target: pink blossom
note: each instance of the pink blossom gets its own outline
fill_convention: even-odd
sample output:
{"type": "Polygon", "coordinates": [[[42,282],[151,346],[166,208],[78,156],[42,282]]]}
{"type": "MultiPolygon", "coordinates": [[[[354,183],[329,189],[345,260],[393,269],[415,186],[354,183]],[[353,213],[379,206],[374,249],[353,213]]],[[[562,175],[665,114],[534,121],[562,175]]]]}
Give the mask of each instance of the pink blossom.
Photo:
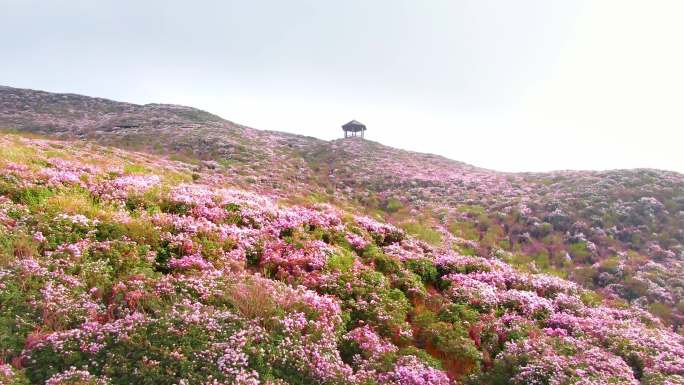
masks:
{"type": "Polygon", "coordinates": [[[345,335],[346,339],[356,342],[361,350],[374,359],[378,359],[382,355],[396,351],[398,348],[389,342],[383,339],[378,335],[375,332],[369,325],[363,325],[365,326],[358,327],[352,330],[345,335]]]}
{"type": "Polygon", "coordinates": [[[422,363],[415,356],[404,356],[399,359],[390,373],[382,374],[379,377],[381,383],[400,385],[450,385],[451,382],[445,373],[439,370],[430,367],[422,363]]]}
{"type": "Polygon", "coordinates": [[[46,242],[47,239],[44,236],[41,231],[38,231],[33,234],[33,239],[37,242],[41,243],[46,242]]]}
{"type": "Polygon", "coordinates": [[[193,254],[191,255],[187,255],[180,258],[176,258],[169,261],[169,267],[173,269],[182,270],[192,269],[205,270],[212,268],[211,263],[207,262],[201,255],[197,254],[193,254]]]}
{"type": "Polygon", "coordinates": [[[345,237],[346,237],[346,239],[352,247],[358,250],[360,250],[364,248],[368,245],[369,242],[364,239],[363,237],[352,233],[348,233],[345,237]]]}

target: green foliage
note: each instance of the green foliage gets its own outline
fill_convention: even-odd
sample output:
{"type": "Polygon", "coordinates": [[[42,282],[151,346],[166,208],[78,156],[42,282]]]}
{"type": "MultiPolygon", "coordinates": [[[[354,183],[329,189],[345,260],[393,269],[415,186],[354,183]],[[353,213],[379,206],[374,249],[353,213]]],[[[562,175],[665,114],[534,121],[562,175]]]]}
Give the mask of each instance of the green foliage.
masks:
{"type": "Polygon", "coordinates": [[[516,253],[507,262],[515,266],[520,270],[534,272],[540,271],[546,273],[552,273],[553,269],[547,250],[542,250],[534,254],[526,254],[516,253]]]}
{"type": "Polygon", "coordinates": [[[364,258],[371,261],[374,265],[376,270],[386,274],[391,274],[399,272],[401,269],[401,262],[396,258],[383,253],[376,245],[370,244],[363,250],[362,254],[364,258]]]}
{"type": "Polygon", "coordinates": [[[427,352],[424,350],[414,346],[406,346],[408,347],[401,348],[398,353],[399,356],[409,356],[409,355],[417,357],[421,361],[431,367],[438,369],[442,369],[442,364],[437,358],[433,357],[427,352]]]}
{"type": "Polygon", "coordinates": [[[404,234],[399,231],[393,231],[386,234],[372,233],[371,235],[376,245],[382,247],[387,246],[394,243],[399,242],[404,239],[404,234]]]}
{"type": "Polygon", "coordinates": [[[315,203],[325,203],[329,202],[331,198],[328,195],[316,192],[311,192],[307,197],[310,202],[315,203]]]}
{"type": "Polygon", "coordinates": [[[161,242],[159,246],[156,249],[156,254],[153,267],[155,271],[163,273],[169,273],[168,262],[173,258],[178,257],[182,254],[180,249],[178,245],[173,245],[167,240],[161,242]]]}
{"type": "Polygon", "coordinates": [[[462,205],[458,207],[458,211],[461,212],[469,214],[478,215],[485,214],[485,209],[483,206],[479,205],[462,205]]]}
{"type": "Polygon", "coordinates": [[[35,307],[31,305],[32,299],[40,297],[40,289],[43,285],[43,282],[32,277],[19,279],[3,279],[2,284],[3,288],[0,292],[0,362],[3,361],[7,362],[10,358],[20,354],[25,345],[27,335],[34,330],[41,324],[40,311],[35,307]]]}
{"type": "Polygon", "coordinates": [[[439,276],[437,268],[432,260],[428,259],[409,259],[404,262],[405,266],[411,271],[418,275],[424,283],[437,283],[439,276]]]}
{"type": "Polygon", "coordinates": [[[481,243],[487,246],[497,246],[502,238],[504,237],[504,230],[501,226],[497,225],[492,225],[488,227],[488,228],[482,238],[481,243]]]}
{"type": "Polygon", "coordinates": [[[530,234],[536,238],[543,238],[551,234],[553,230],[553,226],[551,223],[545,222],[533,228],[530,234]]]}
{"type": "Polygon", "coordinates": [[[449,231],[454,235],[465,239],[474,240],[480,240],[480,232],[476,225],[470,222],[454,222],[448,225],[449,231]]]}
{"type": "Polygon", "coordinates": [[[455,358],[461,361],[468,362],[478,368],[482,359],[482,355],[468,335],[467,330],[458,324],[452,324],[445,322],[438,321],[425,328],[420,334],[420,338],[438,350],[451,358],[455,358]]]}
{"type": "Polygon", "coordinates": [[[439,314],[439,319],[442,321],[454,324],[465,322],[472,324],[479,319],[479,313],[476,309],[471,306],[467,304],[459,303],[452,303],[442,309],[439,314]]]}
{"type": "Polygon", "coordinates": [[[95,266],[101,266],[103,271],[112,272],[108,275],[111,281],[107,282],[98,282],[95,286],[109,288],[112,282],[122,280],[135,275],[140,275],[154,277],[154,271],[153,263],[147,255],[150,250],[149,246],[145,245],[141,245],[128,241],[121,241],[117,240],[111,242],[106,246],[91,247],[85,255],[84,262],[87,266],[89,262],[95,266]]]}
{"type": "Polygon", "coordinates": [[[402,224],[402,228],[407,232],[412,235],[426,242],[431,244],[436,245],[440,244],[442,240],[441,234],[437,231],[421,223],[415,222],[408,223],[402,224]]]}
{"type": "Polygon", "coordinates": [[[350,365],[354,363],[354,357],[358,355],[362,355],[363,353],[358,344],[354,341],[349,339],[343,338],[340,342],[338,346],[342,360],[346,363],[350,365]]]}
{"type": "Polygon", "coordinates": [[[90,355],[83,352],[69,355],[58,354],[50,348],[37,349],[32,355],[33,363],[28,375],[33,383],[42,383],[53,374],[67,369],[73,366],[77,367],[88,366],[91,372],[98,375],[104,375],[113,379],[112,385],[137,384],[151,385],[156,384],[176,384],[178,378],[187,378],[191,384],[205,381],[208,376],[223,377],[216,366],[207,366],[203,360],[185,359],[176,359],[174,355],[190,358],[198,351],[209,350],[213,340],[228,339],[233,331],[240,326],[223,324],[221,328],[210,332],[200,324],[183,325],[183,333],[173,332],[180,325],[173,319],[164,318],[146,325],[142,325],[133,330],[129,338],[120,339],[110,336],[101,342],[107,346],[106,358],[101,354],[90,355]]]}
{"type": "Polygon", "coordinates": [[[99,241],[111,240],[115,240],[120,239],[127,235],[127,231],[125,225],[121,223],[106,221],[96,224],[96,239],[99,241]]]}
{"type": "Polygon", "coordinates": [[[78,223],[74,223],[67,220],[56,218],[52,218],[48,219],[43,217],[41,221],[37,224],[37,229],[42,232],[47,239],[45,247],[51,249],[55,249],[59,245],[67,243],[75,243],[85,238],[90,230],[91,230],[89,226],[78,223]]]}
{"type": "Polygon", "coordinates": [[[594,281],[598,278],[599,272],[594,267],[589,266],[587,267],[578,267],[572,272],[572,276],[573,280],[583,286],[583,287],[591,289],[595,287],[594,281]]]}
{"type": "MultiPolygon", "coordinates": [[[[468,385],[511,385],[511,380],[515,375],[518,369],[519,363],[517,362],[511,362],[507,360],[496,360],[493,367],[492,367],[486,372],[481,373],[468,379],[466,383],[468,385]]],[[[551,385],[547,382],[540,382],[540,384],[547,385],[551,385]]]]}
{"type": "Polygon", "coordinates": [[[426,309],[424,309],[419,312],[413,316],[412,323],[413,325],[423,329],[427,328],[438,321],[437,315],[433,312],[426,309]]]}
{"type": "Polygon", "coordinates": [[[169,213],[181,215],[187,215],[192,208],[192,206],[188,204],[172,201],[165,197],[161,199],[158,205],[160,210],[165,213],[169,213]]]}
{"type": "Polygon", "coordinates": [[[604,260],[600,263],[600,270],[603,272],[607,272],[613,274],[617,273],[620,263],[620,261],[618,257],[614,256],[615,257],[611,257],[604,260]]]}
{"type": "Polygon", "coordinates": [[[477,251],[473,248],[468,246],[462,245],[456,245],[452,248],[460,254],[468,256],[473,256],[477,255],[477,251]]]}
{"type": "Polygon", "coordinates": [[[571,243],[568,247],[568,251],[573,258],[579,260],[583,260],[587,257],[591,255],[591,254],[587,248],[586,242],[577,242],[571,243]]]}
{"type": "Polygon", "coordinates": [[[259,265],[261,258],[263,254],[263,243],[258,243],[245,251],[245,256],[247,265],[251,267],[255,267],[259,265]]]}
{"type": "Polygon", "coordinates": [[[637,298],[642,297],[647,295],[649,290],[648,283],[643,281],[639,279],[635,279],[632,277],[627,277],[624,282],[624,284],[627,290],[626,297],[629,301],[637,298]]]}
{"type": "Polygon", "coordinates": [[[223,262],[224,254],[234,249],[235,245],[235,241],[232,239],[223,239],[216,233],[212,233],[200,232],[193,239],[194,243],[198,245],[202,255],[205,259],[214,263],[215,265],[220,266],[223,262]]]}
{"type": "Polygon", "coordinates": [[[15,261],[13,243],[13,235],[6,232],[0,229],[0,269],[8,266],[15,261]]]}
{"type": "Polygon", "coordinates": [[[161,200],[161,191],[157,188],[153,188],[141,194],[137,193],[131,193],[127,195],[125,202],[126,207],[129,211],[134,212],[137,210],[144,210],[152,213],[162,211],[158,205],[161,200]]]}
{"type": "Polygon", "coordinates": [[[98,240],[117,240],[125,237],[140,244],[145,244],[154,248],[159,245],[161,237],[160,231],[148,218],[134,218],[125,223],[119,223],[111,221],[102,221],[96,225],[97,231],[96,236],[98,240]]]}
{"type": "Polygon", "coordinates": [[[580,298],[584,305],[591,307],[595,307],[601,304],[602,300],[601,296],[597,293],[593,291],[587,290],[581,292],[580,297],[580,298]]]}
{"type": "Polygon", "coordinates": [[[340,252],[329,257],[326,264],[326,268],[330,271],[347,272],[350,270],[353,265],[355,259],[354,255],[346,250],[340,252]]]}
{"type": "Polygon", "coordinates": [[[402,209],[404,207],[402,203],[399,199],[393,197],[388,199],[387,200],[383,206],[384,211],[388,212],[389,213],[395,213],[402,209]]]}
{"type": "Polygon", "coordinates": [[[417,275],[417,274],[405,271],[400,271],[394,278],[392,282],[392,286],[399,289],[409,298],[423,298],[427,296],[427,291],[420,276],[417,275]]]}
{"type": "Polygon", "coordinates": [[[5,265],[9,265],[12,261],[32,257],[38,254],[39,246],[32,238],[22,231],[16,231],[12,234],[0,235],[0,266],[5,265]]]}
{"type": "Polygon", "coordinates": [[[10,183],[0,182],[0,195],[4,195],[10,198],[13,202],[27,205],[30,209],[40,205],[56,193],[47,187],[39,186],[22,188],[10,183]]]}
{"type": "Polygon", "coordinates": [[[341,299],[342,303],[342,309],[349,312],[351,324],[361,321],[372,324],[381,333],[389,335],[390,331],[404,324],[410,307],[410,303],[402,291],[391,286],[389,281],[382,273],[371,270],[363,270],[359,272],[353,272],[342,273],[334,285],[329,285],[322,289],[323,293],[331,294],[341,299]],[[372,302],[373,306],[362,305],[372,302]]]}
{"type": "Polygon", "coordinates": [[[654,315],[658,317],[662,320],[667,324],[671,324],[673,321],[673,310],[671,306],[662,303],[656,302],[649,305],[648,310],[654,315]]]}
{"type": "Polygon", "coordinates": [[[128,163],[129,164],[124,165],[123,170],[124,174],[146,174],[150,172],[150,171],[147,167],[143,166],[145,165],[128,163]]]}
{"type": "Polygon", "coordinates": [[[39,211],[48,215],[55,216],[63,213],[71,215],[81,214],[91,219],[103,215],[109,211],[110,207],[99,203],[90,193],[90,192],[79,187],[67,189],[61,189],[43,201],[34,211],[39,211]]]}

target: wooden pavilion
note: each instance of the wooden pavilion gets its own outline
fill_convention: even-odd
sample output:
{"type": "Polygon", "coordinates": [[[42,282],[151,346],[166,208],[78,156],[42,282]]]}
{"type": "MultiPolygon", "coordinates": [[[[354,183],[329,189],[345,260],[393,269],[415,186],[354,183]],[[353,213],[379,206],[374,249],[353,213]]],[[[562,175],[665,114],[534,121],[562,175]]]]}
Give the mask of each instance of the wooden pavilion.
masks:
{"type": "Polygon", "coordinates": [[[364,132],[366,129],[365,125],[355,120],[353,120],[341,126],[343,127],[345,138],[359,136],[358,134],[360,131],[360,137],[363,138],[364,136],[364,132]]]}

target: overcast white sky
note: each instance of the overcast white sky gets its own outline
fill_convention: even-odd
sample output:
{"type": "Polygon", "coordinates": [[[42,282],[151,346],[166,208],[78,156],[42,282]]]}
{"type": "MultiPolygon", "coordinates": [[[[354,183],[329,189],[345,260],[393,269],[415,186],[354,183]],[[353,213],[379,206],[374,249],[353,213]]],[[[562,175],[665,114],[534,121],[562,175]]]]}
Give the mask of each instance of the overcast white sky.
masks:
{"type": "Polygon", "coordinates": [[[138,103],[161,102],[191,105],[256,128],[278,130],[330,139],[342,136],[340,125],[354,118],[368,125],[367,138],[400,148],[436,153],[479,166],[508,171],[650,167],[684,171],[684,0],[348,0],[138,1],[0,0],[0,85],[78,93],[138,103]]]}

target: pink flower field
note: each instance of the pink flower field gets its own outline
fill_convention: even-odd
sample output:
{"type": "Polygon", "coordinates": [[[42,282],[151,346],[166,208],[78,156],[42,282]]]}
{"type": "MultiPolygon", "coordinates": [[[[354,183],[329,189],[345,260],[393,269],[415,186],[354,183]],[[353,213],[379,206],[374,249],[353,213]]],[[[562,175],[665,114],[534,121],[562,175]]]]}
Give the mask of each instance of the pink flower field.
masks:
{"type": "MultiPolygon", "coordinates": [[[[0,123],[10,128],[38,127],[43,134],[0,133],[0,384],[294,384],[492,384],[588,385],[593,384],[684,385],[684,233],[684,175],[655,170],[504,174],[429,155],[396,150],[357,138],[328,142],[241,127],[198,110],[162,105],[140,106],[97,100],[78,119],[70,115],[78,99],[60,98],[53,103],[68,103],[61,113],[22,112],[12,106],[31,102],[23,92],[4,90],[0,123]],[[140,141],[140,132],[108,130],[121,116],[146,118],[157,139],[140,141]]],[[[38,94],[37,99],[50,102],[51,94],[38,94]]]]}

